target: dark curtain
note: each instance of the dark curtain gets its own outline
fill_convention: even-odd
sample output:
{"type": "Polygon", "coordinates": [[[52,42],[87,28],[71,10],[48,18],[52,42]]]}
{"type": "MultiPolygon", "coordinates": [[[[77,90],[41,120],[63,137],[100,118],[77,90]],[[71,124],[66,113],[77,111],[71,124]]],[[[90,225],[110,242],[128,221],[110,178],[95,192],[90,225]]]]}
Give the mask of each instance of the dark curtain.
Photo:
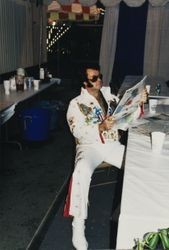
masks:
{"type": "Polygon", "coordinates": [[[120,3],[119,16],[118,30],[117,37],[117,46],[116,50],[114,66],[112,74],[112,85],[119,89],[121,83],[126,75],[142,75],[143,73],[144,46],[146,26],[148,3],[147,1],[140,7],[129,7],[123,2],[120,3]]]}

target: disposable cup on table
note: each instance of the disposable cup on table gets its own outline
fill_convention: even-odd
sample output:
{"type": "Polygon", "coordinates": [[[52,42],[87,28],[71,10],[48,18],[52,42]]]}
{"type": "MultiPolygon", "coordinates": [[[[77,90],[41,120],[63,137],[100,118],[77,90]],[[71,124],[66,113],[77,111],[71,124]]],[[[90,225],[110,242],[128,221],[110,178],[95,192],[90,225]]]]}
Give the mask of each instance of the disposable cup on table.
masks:
{"type": "Polygon", "coordinates": [[[149,113],[152,114],[156,114],[156,109],[158,101],[157,99],[149,99],[149,113]]]}
{"type": "Polygon", "coordinates": [[[10,94],[10,81],[8,80],[4,80],[3,85],[4,83],[4,86],[5,94],[8,95],[10,94]]]}
{"type": "Polygon", "coordinates": [[[157,154],[161,153],[165,139],[166,134],[164,132],[160,132],[156,131],[154,132],[152,132],[151,135],[151,145],[152,151],[153,153],[157,153],[157,154]]]}
{"type": "Polygon", "coordinates": [[[16,82],[15,77],[12,77],[10,80],[10,89],[12,90],[16,90],[16,82]]]}
{"type": "Polygon", "coordinates": [[[34,90],[39,90],[39,88],[40,80],[33,80],[33,84],[34,90]]]}

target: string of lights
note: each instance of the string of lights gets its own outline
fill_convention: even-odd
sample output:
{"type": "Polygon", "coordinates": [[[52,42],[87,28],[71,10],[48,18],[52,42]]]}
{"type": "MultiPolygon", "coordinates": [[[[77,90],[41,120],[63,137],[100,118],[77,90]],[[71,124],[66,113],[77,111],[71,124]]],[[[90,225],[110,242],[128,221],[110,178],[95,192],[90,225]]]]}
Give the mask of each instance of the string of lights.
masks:
{"type": "Polygon", "coordinates": [[[59,26],[58,23],[54,22],[53,21],[52,25],[48,25],[47,28],[47,42],[46,40],[47,47],[47,51],[50,53],[52,53],[53,49],[53,47],[58,40],[67,32],[68,32],[71,27],[71,24],[69,23],[59,23],[59,26]]]}

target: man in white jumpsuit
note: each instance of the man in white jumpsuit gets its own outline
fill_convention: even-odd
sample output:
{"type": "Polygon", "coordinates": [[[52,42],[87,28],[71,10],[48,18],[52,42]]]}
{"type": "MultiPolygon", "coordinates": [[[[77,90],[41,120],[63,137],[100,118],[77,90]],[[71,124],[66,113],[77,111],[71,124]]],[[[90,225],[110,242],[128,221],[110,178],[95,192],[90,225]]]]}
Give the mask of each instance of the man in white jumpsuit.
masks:
{"type": "Polygon", "coordinates": [[[84,82],[84,86],[81,91],[81,94],[72,100],[69,105],[67,113],[67,120],[71,131],[76,140],[76,147],[75,168],[70,183],[69,190],[64,209],[64,216],[73,216],[72,229],[73,229],[72,238],[73,246],[78,250],[85,250],[89,247],[85,237],[85,219],[87,219],[89,189],[92,175],[97,166],[104,161],[120,169],[122,163],[124,151],[124,146],[119,141],[118,129],[127,130],[129,123],[136,119],[140,116],[140,107],[131,115],[127,123],[119,124],[113,119],[112,115],[114,106],[118,101],[118,97],[110,93],[110,87],[102,87],[102,82],[99,68],[86,68],[86,78],[84,82]]]}

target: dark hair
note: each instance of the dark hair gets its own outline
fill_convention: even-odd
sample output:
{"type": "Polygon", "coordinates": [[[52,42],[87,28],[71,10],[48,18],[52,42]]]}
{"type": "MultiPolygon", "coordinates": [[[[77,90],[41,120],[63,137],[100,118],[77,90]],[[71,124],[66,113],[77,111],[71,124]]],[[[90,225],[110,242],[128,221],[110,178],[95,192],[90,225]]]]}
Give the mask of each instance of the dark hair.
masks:
{"type": "Polygon", "coordinates": [[[87,77],[87,69],[91,69],[100,71],[100,67],[99,64],[93,64],[95,63],[91,64],[87,64],[84,68],[82,74],[82,83],[84,88],[84,83],[83,85],[84,82],[88,83],[89,86],[87,87],[92,87],[92,86],[87,77]]]}

